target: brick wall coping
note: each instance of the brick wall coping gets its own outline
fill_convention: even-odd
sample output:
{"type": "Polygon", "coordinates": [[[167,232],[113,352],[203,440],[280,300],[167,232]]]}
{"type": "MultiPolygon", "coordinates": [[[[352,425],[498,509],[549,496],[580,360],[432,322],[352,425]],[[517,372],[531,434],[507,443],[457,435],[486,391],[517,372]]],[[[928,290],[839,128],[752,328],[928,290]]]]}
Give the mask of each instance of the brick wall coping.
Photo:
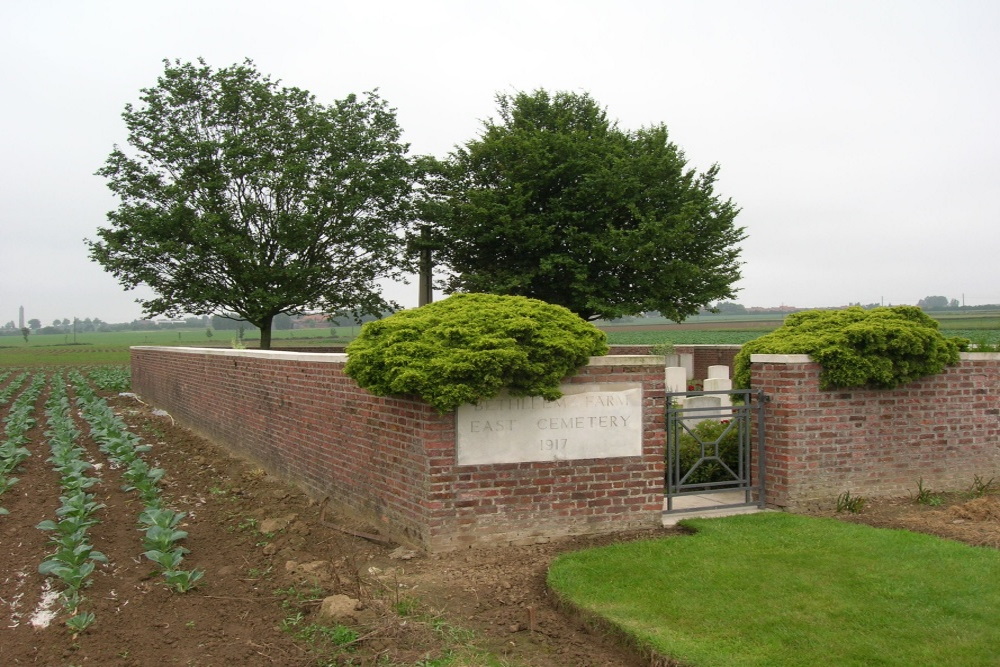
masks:
{"type": "MultiPolygon", "coordinates": [[[[135,346],[130,349],[154,351],[225,356],[250,356],[276,360],[311,361],[326,363],[347,363],[348,354],[339,353],[295,352],[284,350],[270,350],[172,346],[135,346]]],[[[664,366],[663,356],[651,355],[605,355],[607,356],[591,357],[588,366],[600,367],[609,366],[664,366]]]]}
{"type": "MultiPolygon", "coordinates": [[[[810,356],[805,354],[751,354],[751,363],[793,364],[800,363],[810,363],[812,360],[810,356]]],[[[959,352],[960,360],[967,361],[1000,361],[1000,353],[992,352],[959,352]]]]}
{"type": "Polygon", "coordinates": [[[698,344],[674,343],[675,348],[681,347],[686,348],[702,348],[735,349],[743,348],[741,344],[698,344]]]}
{"type": "Polygon", "coordinates": [[[596,367],[607,366],[664,366],[665,362],[663,355],[604,355],[606,356],[591,357],[588,366],[596,367]]]}
{"type": "Polygon", "coordinates": [[[805,354],[751,354],[751,363],[785,363],[789,364],[798,363],[808,363],[812,361],[809,355],[805,354]]]}
{"type": "MultiPolygon", "coordinates": [[[[325,363],[346,363],[348,355],[343,353],[294,352],[281,350],[263,350],[174,346],[134,346],[133,349],[182,353],[227,356],[253,356],[277,360],[286,360],[309,361],[325,363]]],[[[665,363],[661,355],[607,355],[598,357],[592,357],[587,365],[596,367],[621,365],[636,366],[661,366],[665,363]]],[[[812,362],[809,355],[799,354],[752,354],[751,363],[795,364],[812,362]]],[[[1000,361],[1000,353],[963,352],[959,354],[961,360],[978,361],[1000,361]]],[[[727,347],[738,348],[740,345],[722,346],[706,346],[707,347],[727,347]]]]}
{"type": "Polygon", "coordinates": [[[311,361],[326,363],[346,363],[348,355],[343,353],[292,352],[284,350],[270,350],[248,349],[193,347],[179,346],[135,346],[130,349],[191,354],[199,354],[220,356],[255,357],[277,360],[311,361]]]}
{"type": "Polygon", "coordinates": [[[1000,353],[994,352],[960,352],[960,359],[974,361],[1000,361],[1000,353]]]}

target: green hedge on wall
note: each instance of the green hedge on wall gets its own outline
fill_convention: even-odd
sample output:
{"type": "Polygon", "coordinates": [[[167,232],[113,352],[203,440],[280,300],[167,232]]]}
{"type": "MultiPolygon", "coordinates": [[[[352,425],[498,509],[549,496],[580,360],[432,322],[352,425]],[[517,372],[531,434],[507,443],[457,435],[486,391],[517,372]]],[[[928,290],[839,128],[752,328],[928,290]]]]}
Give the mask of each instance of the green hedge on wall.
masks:
{"type": "Polygon", "coordinates": [[[872,387],[877,388],[893,388],[914,380],[941,372],[944,367],[959,360],[959,351],[967,349],[969,341],[961,338],[946,338],[940,332],[936,321],[915,306],[877,307],[871,310],[855,307],[840,310],[813,310],[790,314],[781,328],[745,344],[734,361],[734,385],[741,387],[750,387],[750,358],[752,354],[807,354],[822,366],[821,385],[823,389],[872,387]]]}
{"type": "Polygon", "coordinates": [[[605,333],[565,308],[525,297],[484,294],[456,294],[444,300],[401,312],[364,325],[359,337],[346,348],[349,357],[345,372],[362,386],[377,395],[417,395],[443,413],[466,403],[477,403],[496,396],[505,388],[513,396],[536,395],[552,400],[561,397],[560,381],[587,363],[590,357],[607,354],[608,347],[605,333]]]}

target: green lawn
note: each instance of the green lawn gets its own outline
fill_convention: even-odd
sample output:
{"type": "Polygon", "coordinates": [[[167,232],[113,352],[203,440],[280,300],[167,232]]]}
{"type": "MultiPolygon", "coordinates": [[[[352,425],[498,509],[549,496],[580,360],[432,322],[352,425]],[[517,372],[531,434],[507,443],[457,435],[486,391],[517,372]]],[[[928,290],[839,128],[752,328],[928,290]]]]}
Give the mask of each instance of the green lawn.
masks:
{"type": "Polygon", "coordinates": [[[572,604],[607,621],[657,653],[697,666],[888,665],[1000,665],[1000,551],[969,546],[925,535],[781,513],[764,513],[717,519],[694,519],[686,522],[694,535],[620,544],[563,555],[554,562],[548,576],[550,587],[572,604]]]}

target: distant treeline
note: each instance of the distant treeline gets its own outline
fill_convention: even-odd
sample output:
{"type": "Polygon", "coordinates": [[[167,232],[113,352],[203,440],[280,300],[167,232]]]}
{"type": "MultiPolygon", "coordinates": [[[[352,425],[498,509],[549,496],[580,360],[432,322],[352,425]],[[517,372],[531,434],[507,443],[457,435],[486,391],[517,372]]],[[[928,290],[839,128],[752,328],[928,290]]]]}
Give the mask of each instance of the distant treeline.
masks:
{"type": "MultiPolygon", "coordinates": [[[[242,331],[246,333],[256,332],[257,328],[246,321],[235,316],[208,315],[173,319],[139,319],[123,323],[108,323],[96,318],[67,318],[55,320],[51,325],[44,325],[37,319],[27,320],[25,329],[31,334],[63,334],[130,331],[183,330],[199,328],[223,331],[242,331]]],[[[353,324],[357,322],[352,314],[290,316],[285,313],[274,316],[272,330],[287,330],[299,328],[319,328],[353,324]]],[[[24,333],[12,320],[0,327],[0,336],[20,336],[24,333]]],[[[377,318],[369,315],[359,319],[363,323],[377,318]]]]}

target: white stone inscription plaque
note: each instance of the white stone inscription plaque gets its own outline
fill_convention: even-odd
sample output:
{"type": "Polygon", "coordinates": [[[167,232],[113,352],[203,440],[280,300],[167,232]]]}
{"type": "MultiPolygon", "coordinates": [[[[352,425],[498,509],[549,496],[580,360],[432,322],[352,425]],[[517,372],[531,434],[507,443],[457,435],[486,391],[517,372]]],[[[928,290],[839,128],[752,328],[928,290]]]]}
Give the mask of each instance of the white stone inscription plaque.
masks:
{"type": "Polygon", "coordinates": [[[637,456],[642,455],[642,389],[639,383],[609,383],[605,384],[562,385],[563,397],[555,401],[547,401],[539,397],[510,397],[505,394],[477,405],[459,406],[456,415],[457,464],[468,465],[637,456]]]}

